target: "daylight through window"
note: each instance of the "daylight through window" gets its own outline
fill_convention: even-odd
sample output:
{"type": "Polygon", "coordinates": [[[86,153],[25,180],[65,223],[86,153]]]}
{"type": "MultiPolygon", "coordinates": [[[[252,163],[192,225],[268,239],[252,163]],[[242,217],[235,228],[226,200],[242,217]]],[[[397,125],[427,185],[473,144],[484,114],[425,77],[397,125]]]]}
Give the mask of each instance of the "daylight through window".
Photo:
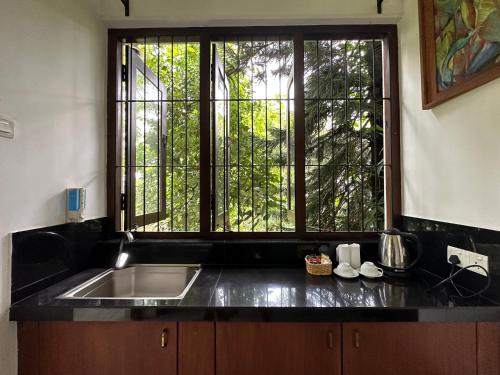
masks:
{"type": "Polygon", "coordinates": [[[116,168],[120,203],[120,228],[145,232],[180,233],[219,232],[293,233],[298,232],[375,232],[383,228],[386,217],[386,201],[393,199],[386,181],[391,165],[384,146],[393,139],[386,133],[391,96],[387,79],[387,51],[382,37],[336,38],[334,33],[297,36],[293,33],[247,34],[232,33],[225,36],[218,33],[208,38],[201,35],[150,36],[121,40],[118,57],[122,67],[116,97],[119,138],[116,168]],[[200,204],[205,198],[210,204],[200,204]]]}

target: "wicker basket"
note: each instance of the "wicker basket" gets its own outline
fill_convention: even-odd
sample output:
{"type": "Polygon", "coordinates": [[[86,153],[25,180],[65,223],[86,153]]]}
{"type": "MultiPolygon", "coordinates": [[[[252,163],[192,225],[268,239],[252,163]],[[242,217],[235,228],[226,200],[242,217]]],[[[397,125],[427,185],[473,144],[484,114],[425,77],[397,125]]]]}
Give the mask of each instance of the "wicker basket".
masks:
{"type": "Polygon", "coordinates": [[[325,261],[321,263],[314,263],[310,262],[309,258],[307,255],[305,258],[306,265],[306,269],[309,274],[316,276],[328,276],[332,274],[332,262],[330,261],[325,261]]]}

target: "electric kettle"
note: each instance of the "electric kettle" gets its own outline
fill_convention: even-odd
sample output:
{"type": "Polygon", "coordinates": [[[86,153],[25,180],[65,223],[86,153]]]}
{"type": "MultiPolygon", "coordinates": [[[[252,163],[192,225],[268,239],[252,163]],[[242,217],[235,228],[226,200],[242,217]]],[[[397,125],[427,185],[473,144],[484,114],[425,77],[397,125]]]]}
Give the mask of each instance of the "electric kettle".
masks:
{"type": "Polygon", "coordinates": [[[392,228],[393,229],[386,230],[381,234],[378,251],[379,259],[379,265],[391,274],[396,275],[405,275],[412,269],[419,260],[422,254],[422,246],[420,241],[416,235],[409,233],[400,232],[398,229],[392,228]],[[412,261],[410,253],[407,247],[407,243],[412,243],[416,249],[416,255],[412,261]]]}

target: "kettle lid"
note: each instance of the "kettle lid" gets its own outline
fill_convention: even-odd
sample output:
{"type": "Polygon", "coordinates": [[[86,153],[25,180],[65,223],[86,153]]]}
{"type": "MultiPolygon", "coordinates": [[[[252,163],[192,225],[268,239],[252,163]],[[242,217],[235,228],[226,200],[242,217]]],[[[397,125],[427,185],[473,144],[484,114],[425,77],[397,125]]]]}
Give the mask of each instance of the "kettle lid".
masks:
{"type": "Polygon", "coordinates": [[[390,228],[383,231],[384,234],[393,235],[399,235],[401,234],[400,230],[399,230],[396,228],[390,228]]]}

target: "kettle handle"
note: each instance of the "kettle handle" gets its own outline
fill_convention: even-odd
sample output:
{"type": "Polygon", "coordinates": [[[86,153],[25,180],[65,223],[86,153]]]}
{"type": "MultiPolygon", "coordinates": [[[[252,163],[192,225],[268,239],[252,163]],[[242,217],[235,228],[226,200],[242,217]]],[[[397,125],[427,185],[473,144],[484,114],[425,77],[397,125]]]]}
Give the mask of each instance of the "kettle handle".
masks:
{"type": "Polygon", "coordinates": [[[400,235],[404,238],[406,238],[412,241],[416,244],[417,248],[417,255],[416,257],[407,268],[413,268],[420,259],[422,255],[423,251],[422,245],[419,239],[415,234],[411,233],[407,233],[401,232],[400,235]]]}

